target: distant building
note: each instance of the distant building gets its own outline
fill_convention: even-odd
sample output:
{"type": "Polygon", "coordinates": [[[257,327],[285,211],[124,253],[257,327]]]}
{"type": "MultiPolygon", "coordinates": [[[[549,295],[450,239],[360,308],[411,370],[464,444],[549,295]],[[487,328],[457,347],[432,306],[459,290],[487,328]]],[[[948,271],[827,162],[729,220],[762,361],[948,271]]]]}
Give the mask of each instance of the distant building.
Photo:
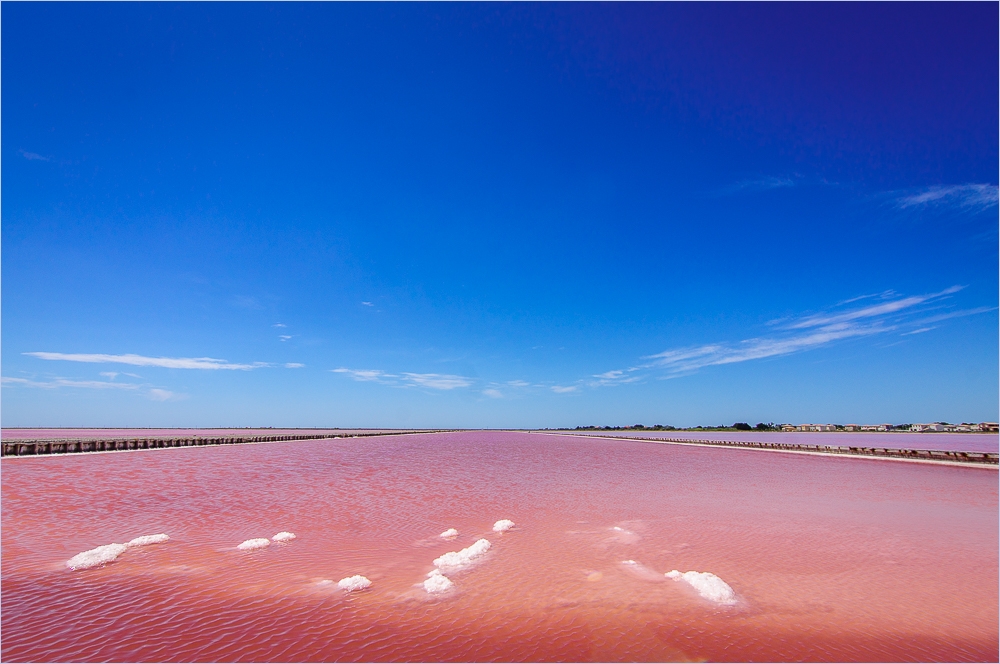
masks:
{"type": "Polygon", "coordinates": [[[802,424],[795,428],[795,430],[800,431],[813,431],[817,432],[824,431],[836,431],[836,426],[832,424],[802,424]]]}
{"type": "Polygon", "coordinates": [[[981,431],[986,432],[996,433],[1000,432],[1000,425],[995,422],[983,422],[979,425],[981,431]]]}
{"type": "Polygon", "coordinates": [[[856,424],[848,424],[844,426],[844,430],[849,432],[858,431],[860,430],[860,426],[856,424]]]}
{"type": "Polygon", "coordinates": [[[936,431],[938,432],[947,430],[946,425],[939,423],[929,423],[925,424],[912,424],[909,431],[923,432],[932,431],[936,431]]]}
{"type": "Polygon", "coordinates": [[[787,424],[783,424],[785,425],[781,425],[781,431],[786,432],[793,432],[797,430],[797,427],[793,425],[787,424]]]}

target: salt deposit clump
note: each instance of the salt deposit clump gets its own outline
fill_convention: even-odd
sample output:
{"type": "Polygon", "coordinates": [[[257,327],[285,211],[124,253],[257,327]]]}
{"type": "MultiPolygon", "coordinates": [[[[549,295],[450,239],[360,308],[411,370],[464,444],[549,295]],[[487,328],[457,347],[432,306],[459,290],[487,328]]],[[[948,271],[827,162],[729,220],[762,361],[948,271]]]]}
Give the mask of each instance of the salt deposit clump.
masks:
{"type": "Polygon", "coordinates": [[[489,541],[485,539],[480,539],[468,547],[457,552],[449,552],[444,554],[433,561],[434,565],[439,568],[461,568],[470,564],[483,555],[489,550],[491,545],[489,541]]]}
{"type": "Polygon", "coordinates": [[[160,534],[148,535],[135,538],[129,541],[125,546],[129,547],[143,546],[147,545],[156,544],[168,541],[170,539],[168,535],[162,533],[160,534]]]}
{"type": "Polygon", "coordinates": [[[67,567],[74,570],[83,569],[87,569],[100,566],[104,564],[112,562],[128,548],[125,544],[113,543],[107,545],[103,545],[76,555],[66,562],[67,567]]]}
{"type": "Polygon", "coordinates": [[[337,584],[339,588],[348,592],[362,590],[372,585],[372,582],[367,578],[361,575],[355,575],[340,580],[337,584]]]}
{"type": "Polygon", "coordinates": [[[439,535],[439,538],[452,539],[458,536],[459,532],[454,528],[450,528],[439,535]]]}
{"type": "Polygon", "coordinates": [[[440,570],[436,569],[428,574],[428,578],[423,582],[423,586],[428,593],[432,594],[444,592],[454,587],[454,583],[446,576],[442,574],[440,570]]]}
{"type": "Polygon", "coordinates": [[[720,604],[731,605],[736,603],[735,593],[732,588],[719,577],[709,572],[690,571],[682,573],[677,570],[672,570],[664,575],[674,580],[688,582],[704,599],[720,604]]]}
{"type": "Polygon", "coordinates": [[[283,542],[290,541],[296,539],[296,535],[290,532],[283,531],[278,533],[271,538],[271,541],[276,542],[283,542]]]}
{"type": "Polygon", "coordinates": [[[514,522],[508,519],[501,519],[495,523],[493,527],[493,531],[498,533],[503,532],[509,530],[515,526],[514,522]]]}
{"type": "Polygon", "coordinates": [[[270,540],[266,538],[256,538],[247,540],[238,545],[236,549],[243,550],[253,550],[265,548],[271,544],[270,540]]]}

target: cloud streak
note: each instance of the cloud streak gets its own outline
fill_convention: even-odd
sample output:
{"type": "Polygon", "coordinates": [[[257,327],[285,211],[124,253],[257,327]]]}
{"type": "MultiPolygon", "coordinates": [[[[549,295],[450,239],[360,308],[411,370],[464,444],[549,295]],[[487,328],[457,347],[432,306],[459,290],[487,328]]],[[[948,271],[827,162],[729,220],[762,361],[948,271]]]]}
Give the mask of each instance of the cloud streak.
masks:
{"type": "Polygon", "coordinates": [[[29,160],[46,161],[51,161],[51,158],[43,156],[39,154],[31,152],[26,151],[22,149],[19,151],[25,159],[29,160]]]}
{"type": "Polygon", "coordinates": [[[97,354],[42,352],[26,352],[25,355],[48,361],[66,361],[86,363],[109,363],[177,369],[216,370],[249,370],[271,366],[269,363],[255,362],[251,364],[231,363],[226,360],[206,357],[195,358],[150,357],[133,354],[97,354]]]}
{"type": "Polygon", "coordinates": [[[962,184],[964,185],[932,186],[915,193],[906,194],[895,199],[897,206],[904,209],[925,207],[933,205],[949,205],[968,209],[983,210],[998,204],[998,187],[990,184],[962,184]]]}
{"type": "Polygon", "coordinates": [[[792,178],[776,177],[764,177],[752,180],[746,180],[727,186],[720,191],[720,194],[725,196],[743,193],[748,193],[765,191],[796,186],[795,182],[792,178]]]}
{"type": "Polygon", "coordinates": [[[445,391],[473,386],[474,380],[467,377],[448,374],[403,372],[398,374],[393,374],[373,369],[357,370],[357,369],[341,368],[330,370],[335,373],[344,374],[359,382],[374,382],[401,387],[421,387],[445,391]]]}
{"type": "Polygon", "coordinates": [[[84,380],[76,380],[61,378],[56,378],[49,381],[36,381],[22,378],[10,377],[1,377],[0,384],[13,386],[15,385],[34,388],[53,389],[64,387],[92,389],[118,389],[133,390],[138,389],[142,386],[135,384],[104,381],[84,380]]]}
{"type": "Polygon", "coordinates": [[[922,295],[902,297],[891,291],[847,299],[828,311],[769,322],[774,328],[774,334],[731,342],[712,343],[675,348],[641,358],[645,361],[637,366],[595,375],[587,384],[592,387],[610,386],[638,381],[648,374],[658,373],[667,378],[691,374],[703,368],[794,354],[825,346],[841,340],[879,335],[902,329],[904,335],[922,333],[930,330],[933,323],[951,318],[995,311],[998,307],[983,307],[926,315],[930,311],[941,308],[950,296],[962,290],[963,286],[953,286],[938,292],[922,295]],[[863,301],[864,305],[844,309],[843,305],[863,301]],[[871,303],[871,298],[877,298],[883,301],[871,303]]]}
{"type": "Polygon", "coordinates": [[[936,300],[961,290],[962,286],[953,286],[937,293],[903,298],[846,312],[831,314],[819,314],[805,317],[786,325],[786,329],[803,329],[812,327],[832,325],[864,319],[880,317],[895,313],[929,301],[936,300]]]}

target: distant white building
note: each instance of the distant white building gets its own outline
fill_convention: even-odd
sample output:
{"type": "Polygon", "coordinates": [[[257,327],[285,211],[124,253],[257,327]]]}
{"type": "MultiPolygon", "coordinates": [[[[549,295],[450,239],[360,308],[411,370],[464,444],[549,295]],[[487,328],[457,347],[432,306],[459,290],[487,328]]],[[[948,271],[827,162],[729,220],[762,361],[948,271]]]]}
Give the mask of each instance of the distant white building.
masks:
{"type": "Polygon", "coordinates": [[[856,424],[848,424],[844,426],[844,430],[847,431],[851,432],[858,431],[860,430],[860,426],[856,424]]]}
{"type": "Polygon", "coordinates": [[[939,423],[929,423],[925,424],[911,424],[910,431],[920,432],[933,431],[946,431],[946,426],[939,423]]]}

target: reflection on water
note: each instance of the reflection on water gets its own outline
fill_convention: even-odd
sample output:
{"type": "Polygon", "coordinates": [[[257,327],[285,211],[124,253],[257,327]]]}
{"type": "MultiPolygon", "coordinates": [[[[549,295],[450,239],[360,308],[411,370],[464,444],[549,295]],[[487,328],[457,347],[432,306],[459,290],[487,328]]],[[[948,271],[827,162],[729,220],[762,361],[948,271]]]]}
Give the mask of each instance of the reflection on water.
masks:
{"type": "Polygon", "coordinates": [[[2,462],[2,660],[7,661],[329,661],[333,660],[512,661],[674,660],[997,661],[998,503],[996,470],[778,454],[519,433],[451,433],[163,450],[154,452],[6,459],[2,462]],[[64,563],[78,553],[151,533],[170,535],[156,546],[136,546],[103,567],[72,571],[64,563]],[[296,538],[242,551],[239,543],[288,532],[296,538]],[[475,553],[458,565],[435,568],[435,560],[470,549],[475,553]],[[454,583],[443,592],[428,592],[426,582],[438,577],[454,583]],[[505,518],[517,525],[495,533],[494,524],[505,518]]]}

